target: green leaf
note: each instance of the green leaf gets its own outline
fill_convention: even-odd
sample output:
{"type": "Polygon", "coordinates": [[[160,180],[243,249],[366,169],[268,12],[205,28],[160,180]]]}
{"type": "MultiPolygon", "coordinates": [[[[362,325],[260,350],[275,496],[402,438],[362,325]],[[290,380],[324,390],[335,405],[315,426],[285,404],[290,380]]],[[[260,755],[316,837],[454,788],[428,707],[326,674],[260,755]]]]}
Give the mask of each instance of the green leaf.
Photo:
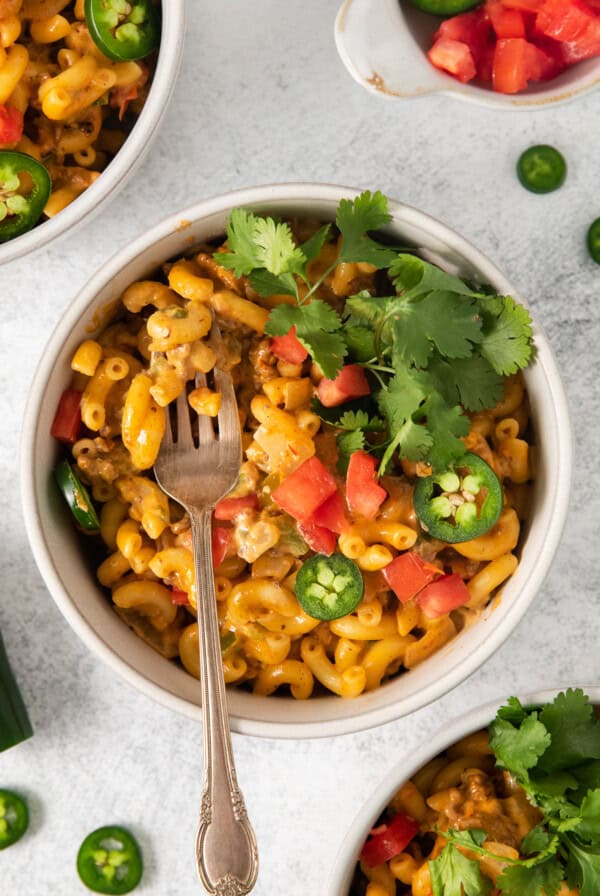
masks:
{"type": "Polygon", "coordinates": [[[256,269],[249,274],[249,282],[251,287],[260,295],[264,297],[269,297],[275,295],[289,295],[297,298],[298,294],[297,284],[293,275],[288,273],[277,276],[264,269],[256,269]]]}
{"type": "Polygon", "coordinates": [[[458,401],[468,410],[477,412],[494,406],[504,397],[504,383],[502,377],[496,373],[484,358],[476,355],[469,358],[459,359],[448,362],[446,368],[438,364],[437,369],[438,376],[446,369],[446,381],[454,386],[458,395],[458,401]]]}
{"type": "Polygon", "coordinates": [[[527,366],[532,356],[532,322],[526,307],[516,303],[511,296],[482,300],[481,305],[485,316],[486,304],[498,311],[498,299],[501,303],[500,313],[487,319],[481,345],[481,352],[496,372],[503,375],[510,375],[527,366]]]}
{"type": "Polygon", "coordinates": [[[247,275],[255,268],[263,266],[258,263],[255,235],[256,217],[253,213],[241,208],[232,210],[226,229],[227,235],[227,251],[219,254],[219,263],[224,267],[233,271],[236,277],[247,275]]]}
{"type": "Polygon", "coordinates": [[[397,251],[381,246],[368,236],[368,232],[378,230],[391,220],[388,210],[386,197],[379,191],[373,193],[366,191],[353,200],[344,199],[339,202],[336,218],[336,223],[343,237],[339,258],[339,262],[364,262],[372,264],[378,268],[388,267],[397,255],[397,251]]]}
{"type": "Polygon", "coordinates": [[[600,896],[600,853],[585,848],[576,842],[573,836],[568,835],[563,842],[563,846],[568,846],[569,853],[567,861],[567,881],[570,887],[579,887],[580,896],[600,896]]]}
{"type": "Polygon", "coordinates": [[[422,412],[426,417],[427,425],[431,438],[431,446],[427,455],[427,461],[431,466],[434,472],[441,472],[451,467],[465,455],[465,446],[459,437],[468,435],[470,423],[460,406],[449,407],[439,393],[431,392],[422,408],[422,412]]]}
{"type": "Polygon", "coordinates": [[[428,862],[433,892],[433,896],[485,896],[491,891],[491,881],[483,876],[478,862],[465,857],[456,847],[453,843],[448,843],[437,859],[428,862]]]}
{"type": "Polygon", "coordinates": [[[338,332],[342,326],[342,322],[338,314],[332,307],[322,300],[315,300],[302,306],[280,305],[271,311],[265,329],[266,335],[275,336],[287,335],[292,326],[296,326],[296,336],[309,352],[326,377],[334,379],[341,368],[347,350],[343,336],[338,332]]]}
{"type": "Polygon", "coordinates": [[[390,303],[397,301],[395,298],[381,297],[374,297],[366,290],[362,290],[361,292],[348,298],[345,305],[345,315],[351,314],[353,323],[377,324],[387,313],[390,303]]]}
{"type": "Polygon", "coordinates": [[[385,424],[381,418],[377,417],[370,418],[367,412],[361,409],[356,411],[352,410],[348,410],[344,412],[337,422],[336,425],[345,430],[351,430],[378,431],[384,428],[385,424]]]}
{"type": "Polygon", "coordinates": [[[511,696],[508,699],[505,705],[500,708],[497,713],[497,718],[502,719],[509,722],[517,728],[524,720],[527,716],[527,711],[522,705],[518,698],[511,696]]]}
{"type": "Polygon", "coordinates": [[[359,430],[353,430],[341,433],[337,437],[337,441],[338,457],[337,468],[341,475],[345,476],[347,472],[350,459],[355,452],[362,450],[365,446],[365,438],[363,432],[359,430]]]}
{"type": "Polygon", "coordinates": [[[447,291],[465,296],[477,296],[481,294],[475,291],[459,277],[447,273],[440,268],[414,255],[406,253],[399,253],[390,265],[388,274],[397,290],[415,295],[422,294],[435,290],[447,291]]]}
{"type": "Polygon", "coordinates": [[[300,248],[306,262],[314,261],[320,253],[323,246],[330,232],[331,228],[331,224],[326,224],[314,233],[300,248]]]}
{"type": "Polygon", "coordinates": [[[540,823],[528,832],[521,843],[520,852],[527,856],[542,852],[547,848],[551,841],[550,835],[540,823]]]}
{"type": "Polygon", "coordinates": [[[580,811],[580,816],[581,820],[576,829],[577,837],[597,843],[600,839],[600,789],[596,789],[588,792],[581,804],[580,811]]]}
{"type": "Polygon", "coordinates": [[[550,745],[551,737],[544,725],[538,719],[537,713],[533,712],[526,717],[518,728],[502,718],[496,718],[490,726],[490,745],[496,756],[498,764],[505,768],[522,781],[527,781],[529,777],[528,772],[537,765],[539,759],[550,745]]]}
{"type": "Polygon", "coordinates": [[[305,259],[301,249],[296,245],[289,225],[281,222],[276,222],[271,218],[256,217],[255,222],[255,235],[257,266],[264,268],[276,276],[296,269],[305,263],[305,259]]]}
{"type": "Polygon", "coordinates": [[[401,367],[391,379],[385,388],[381,389],[377,397],[377,404],[387,421],[392,434],[401,428],[404,424],[420,407],[427,397],[430,385],[426,375],[411,371],[405,367],[401,367]]]}
{"type": "Polygon", "coordinates": [[[564,870],[558,858],[551,858],[541,863],[528,867],[521,865],[510,865],[503,871],[498,880],[498,886],[503,896],[557,896],[564,876],[564,870]]]}
{"type": "Polygon", "coordinates": [[[600,759],[600,722],[596,718],[588,697],[579,689],[570,689],[557,695],[553,702],[545,705],[540,714],[540,719],[548,731],[552,740],[551,745],[544,755],[539,764],[540,769],[549,772],[568,768],[590,759],[600,759]]]}

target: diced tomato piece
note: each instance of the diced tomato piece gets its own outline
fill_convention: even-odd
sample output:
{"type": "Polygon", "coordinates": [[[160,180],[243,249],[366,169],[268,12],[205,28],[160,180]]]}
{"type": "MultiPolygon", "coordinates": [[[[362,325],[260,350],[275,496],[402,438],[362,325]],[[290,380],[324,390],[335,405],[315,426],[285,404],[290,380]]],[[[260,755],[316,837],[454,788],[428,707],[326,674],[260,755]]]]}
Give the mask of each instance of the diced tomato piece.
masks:
{"type": "Polygon", "coordinates": [[[336,481],[332,475],[317,457],[313,456],[305,461],[288,477],[278,486],[272,494],[273,501],[294,518],[302,522],[308,521],[313,515],[316,509],[337,491],[336,481]]]}
{"type": "Polygon", "coordinates": [[[560,45],[548,39],[543,46],[536,43],[529,44],[528,51],[528,63],[530,71],[529,78],[534,81],[543,80],[548,80],[560,74],[566,67],[562,59],[560,45]]]}
{"type": "Polygon", "coordinates": [[[491,33],[489,18],[483,6],[475,10],[460,14],[444,20],[434,35],[433,41],[443,38],[458,41],[467,45],[471,51],[474,60],[476,64],[484,51],[491,33]]]}
{"type": "Polygon", "coordinates": [[[435,567],[429,564],[425,564],[419,555],[411,551],[398,556],[382,571],[386,582],[402,603],[407,602],[417,595],[425,586],[432,582],[436,575],[435,567]]]}
{"type": "Polygon", "coordinates": [[[81,402],[82,392],[71,389],[67,389],[63,393],[59,401],[58,407],[51,428],[51,435],[59,441],[70,444],[74,444],[80,436],[82,426],[81,411],[81,402]]]}
{"type": "Polygon", "coordinates": [[[222,521],[231,521],[241,514],[247,512],[257,511],[259,507],[258,495],[254,494],[243,497],[226,498],[219,501],[215,507],[214,514],[215,519],[222,521]]]}
{"type": "Polygon", "coordinates": [[[336,533],[341,534],[349,529],[349,524],[345,514],[344,504],[340,495],[337,491],[332,495],[316,509],[311,520],[315,524],[326,528],[336,533]]]}
{"type": "Polygon", "coordinates": [[[431,619],[444,615],[468,602],[470,596],[467,588],[461,576],[455,573],[450,575],[444,575],[427,585],[420,593],[417,598],[417,602],[426,617],[431,619]]]}
{"type": "Polygon", "coordinates": [[[14,144],[22,138],[24,121],[21,111],[15,107],[0,104],[0,146],[14,144]]]}
{"type": "Polygon", "coordinates": [[[541,7],[544,0],[502,0],[503,6],[509,9],[517,9],[525,12],[536,13],[541,7]]]}
{"type": "Polygon", "coordinates": [[[466,43],[446,38],[438,38],[430,49],[427,54],[431,63],[438,68],[449,73],[463,83],[472,80],[476,74],[476,68],[472,52],[466,43]]]}
{"type": "Polygon", "coordinates": [[[547,36],[562,42],[573,42],[586,44],[590,39],[592,31],[600,27],[600,20],[589,6],[581,0],[545,0],[537,15],[536,24],[538,31],[547,36]]]}
{"type": "Polygon", "coordinates": [[[521,11],[513,9],[506,9],[500,0],[487,0],[485,7],[496,35],[499,39],[504,38],[516,38],[520,37],[525,38],[526,34],[525,21],[521,11]]]}
{"type": "Polygon", "coordinates": [[[212,544],[213,566],[216,568],[225,560],[229,547],[232,542],[233,534],[233,530],[220,526],[213,526],[212,531],[212,544]]]}
{"type": "Polygon", "coordinates": [[[295,365],[303,363],[308,356],[308,352],[296,336],[296,328],[294,325],[287,335],[273,337],[271,341],[271,351],[279,359],[295,365]]]}
{"type": "Polygon", "coordinates": [[[420,826],[418,822],[406,815],[398,814],[387,824],[382,825],[371,831],[371,836],[363,847],[360,857],[368,866],[373,867],[384,863],[402,852],[417,834],[420,826]]]}
{"type": "Polygon", "coordinates": [[[332,531],[324,527],[317,525],[313,521],[308,521],[298,525],[300,533],[308,545],[313,551],[330,556],[334,553],[337,545],[337,537],[332,531]]]}
{"type": "Polygon", "coordinates": [[[528,76],[530,69],[528,49],[529,43],[522,38],[498,39],[495,51],[493,65],[493,90],[507,94],[514,94],[526,88],[528,84],[528,76]]]}
{"type": "Polygon", "coordinates": [[[187,592],[182,591],[173,588],[171,591],[171,599],[172,603],[176,606],[185,606],[190,604],[187,592]]]}
{"type": "Polygon", "coordinates": [[[357,365],[346,365],[341,370],[337,377],[333,380],[325,378],[321,380],[317,388],[317,392],[319,399],[324,406],[329,407],[337,406],[349,400],[369,395],[371,390],[364,369],[357,365]]]}
{"type": "Polygon", "coordinates": [[[492,81],[493,69],[493,63],[496,44],[495,39],[491,39],[486,45],[480,54],[477,61],[477,78],[483,82],[488,83],[492,81]]]}
{"type": "Polygon", "coordinates": [[[375,517],[380,506],[387,497],[387,492],[376,480],[376,469],[377,463],[375,458],[363,451],[358,451],[351,455],[347,472],[346,491],[347,503],[350,511],[368,519],[375,517]]]}

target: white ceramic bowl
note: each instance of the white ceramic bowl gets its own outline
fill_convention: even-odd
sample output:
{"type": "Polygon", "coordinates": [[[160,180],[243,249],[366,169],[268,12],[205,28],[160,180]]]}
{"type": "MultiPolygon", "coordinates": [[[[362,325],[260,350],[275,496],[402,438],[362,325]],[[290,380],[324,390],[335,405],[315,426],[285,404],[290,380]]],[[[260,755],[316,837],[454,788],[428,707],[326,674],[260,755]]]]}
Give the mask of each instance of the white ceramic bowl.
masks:
{"type": "MultiPolygon", "coordinates": [[[[123,249],[99,270],[75,299],[53,333],[35,373],[26,410],[22,436],[21,473],[25,520],[33,552],[46,584],[64,615],[89,648],[136,687],[165,705],[195,717],[199,715],[200,690],[197,682],[177,665],[161,657],[129,630],[113,611],[83,556],[78,537],[50,477],[60,451],[49,434],[57,401],[70,379],[70,360],[77,345],[100,325],[111,303],[131,282],[146,277],[162,262],[224,232],[225,222],[233,207],[244,206],[285,216],[303,214],[333,220],[339,199],[358,195],[358,190],[325,184],[286,184],[251,188],[210,199],[172,216],[123,249]]],[[[566,514],[571,470],[571,436],[567,404],[554,358],[543,334],[535,327],[537,358],[525,375],[540,452],[539,475],[533,499],[532,518],[522,549],[520,566],[506,586],[498,605],[425,663],[375,691],[350,701],[331,696],[302,701],[281,697],[260,697],[232,688],[228,693],[233,730],[249,734],[286,737],[326,736],[364,729],[403,716],[435,700],[470,674],[504,641],[523,615],[541,585],[556,550],[566,514]]],[[[389,203],[394,222],[387,229],[404,245],[408,242],[427,249],[438,262],[469,277],[489,282],[501,294],[518,295],[513,286],[485,256],[447,227],[419,211],[397,202],[389,203]]]]}
{"type": "Polygon", "coordinates": [[[182,58],[185,26],[185,0],[163,0],[161,38],[156,69],[147,99],[135,124],[122,147],[98,179],[76,199],[53,218],[46,220],[23,235],[0,245],[0,265],[21,257],[49,244],[53,240],[70,232],[85,219],[96,213],[125,183],[129,176],[146,155],[169,103],[176,81],[182,58]]]}
{"type": "Polygon", "coordinates": [[[430,64],[426,55],[440,20],[413,7],[407,0],[345,0],[337,16],[335,24],[335,40],[340,57],[348,70],[358,83],[371,92],[388,99],[400,99],[433,94],[442,94],[497,108],[539,108],[564,102],[592,89],[600,83],[600,57],[572,66],[551,81],[535,83],[519,94],[509,95],[494,92],[491,88],[470,83],[464,84],[430,64]]]}
{"type": "MultiPolygon", "coordinates": [[[[424,766],[432,759],[462,738],[487,726],[495,716],[497,709],[507,701],[503,699],[472,710],[442,729],[434,738],[402,758],[385,776],[381,784],[366,803],[361,807],[345,837],[336,859],[334,867],[323,896],[348,896],[360,852],[369,832],[396,792],[424,766]]],[[[518,697],[524,705],[538,704],[552,701],[561,687],[554,690],[546,690],[518,697]]],[[[600,703],[600,688],[579,685],[595,704],[600,703]]]]}

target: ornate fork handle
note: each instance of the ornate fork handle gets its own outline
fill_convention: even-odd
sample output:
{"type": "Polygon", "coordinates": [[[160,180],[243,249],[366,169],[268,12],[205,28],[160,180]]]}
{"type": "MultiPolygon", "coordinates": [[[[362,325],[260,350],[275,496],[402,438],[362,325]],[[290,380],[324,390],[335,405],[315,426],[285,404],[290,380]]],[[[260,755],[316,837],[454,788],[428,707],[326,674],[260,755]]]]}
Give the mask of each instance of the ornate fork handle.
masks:
{"type": "Polygon", "coordinates": [[[243,797],[237,783],[228,720],[225,685],[222,670],[219,627],[212,564],[211,510],[189,508],[194,546],[205,753],[205,776],[196,846],[196,857],[199,876],[206,890],[215,896],[243,896],[253,889],[258,874],[258,854],[254,832],[249,822],[243,797]]]}

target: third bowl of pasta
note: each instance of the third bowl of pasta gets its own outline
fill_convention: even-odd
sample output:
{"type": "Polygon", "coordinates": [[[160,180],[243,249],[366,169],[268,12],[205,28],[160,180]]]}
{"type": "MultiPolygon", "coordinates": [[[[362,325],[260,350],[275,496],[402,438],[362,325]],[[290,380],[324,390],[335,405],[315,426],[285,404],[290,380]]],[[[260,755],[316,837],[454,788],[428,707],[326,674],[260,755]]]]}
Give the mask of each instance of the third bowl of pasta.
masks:
{"type": "Polygon", "coordinates": [[[571,462],[569,418],[561,382],[548,344],[513,287],[488,259],[450,229],[415,209],[373,193],[326,185],[300,184],[259,187],[207,200],[164,222],[123,250],[89,281],[54,331],[35,375],[25,418],[22,455],[24,509],[32,548],[50,592],[83,641],[129,681],[165,704],[193,715],[199,713],[197,603],[188,517],[159,489],[152,472],[171,404],[184,389],[193,413],[216,416],[221,396],[198,378],[219,365],[232,370],[245,448],[237,487],[214,508],[213,551],[224,668],[233,726],[241,732],[280,736],[318,736],[357,730],[407,714],[442,695],[478,667],[508,636],[539,589],[557,547],[567,507],[571,462]],[[220,344],[210,341],[213,318],[224,336],[220,344]]]}

